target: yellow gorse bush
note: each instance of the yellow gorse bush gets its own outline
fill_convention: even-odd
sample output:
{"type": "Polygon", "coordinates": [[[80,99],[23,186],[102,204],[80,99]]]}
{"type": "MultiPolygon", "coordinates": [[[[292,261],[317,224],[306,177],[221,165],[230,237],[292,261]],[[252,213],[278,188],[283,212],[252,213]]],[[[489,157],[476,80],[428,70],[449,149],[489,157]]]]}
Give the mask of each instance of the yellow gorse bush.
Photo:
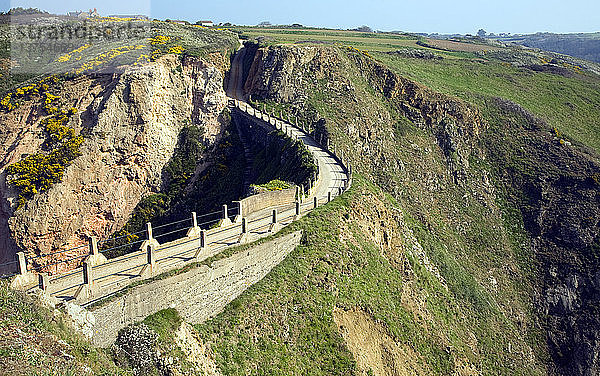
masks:
{"type": "MultiPolygon", "coordinates": [[[[58,58],[56,61],[61,62],[69,62],[74,54],[78,54],[82,52],[86,49],[90,47],[92,45],[86,44],[82,46],[58,58]]],[[[75,59],[77,60],[81,60],[81,56],[75,59]]]]}
{"type": "Polygon", "coordinates": [[[37,84],[32,84],[17,88],[12,91],[7,93],[0,101],[0,110],[7,112],[11,111],[19,106],[18,100],[23,99],[30,98],[35,95],[46,92],[49,88],[51,84],[59,82],[57,76],[50,76],[40,80],[37,84]]]}
{"type": "Polygon", "coordinates": [[[80,68],[75,69],[74,74],[80,74],[93,69],[103,64],[104,63],[128,52],[142,49],[146,47],[145,45],[136,45],[132,46],[124,46],[112,49],[83,64],[80,68]]]}
{"type": "Polygon", "coordinates": [[[67,126],[70,117],[77,113],[77,109],[60,110],[51,105],[58,97],[49,93],[45,93],[44,108],[51,116],[41,121],[47,138],[42,146],[48,153],[38,153],[28,156],[24,159],[11,165],[6,169],[9,183],[19,190],[17,209],[22,207],[33,195],[47,190],[54,184],[62,180],[65,168],[76,158],[80,155],[80,147],[84,140],[74,129],[67,126]]]}
{"type": "Polygon", "coordinates": [[[168,51],[168,53],[180,54],[183,53],[184,49],[182,46],[178,45],[177,46],[171,47],[168,51]]]}
{"type": "Polygon", "coordinates": [[[152,38],[149,38],[149,43],[152,45],[163,45],[167,43],[167,42],[171,40],[171,37],[160,35],[158,35],[152,38]]]}

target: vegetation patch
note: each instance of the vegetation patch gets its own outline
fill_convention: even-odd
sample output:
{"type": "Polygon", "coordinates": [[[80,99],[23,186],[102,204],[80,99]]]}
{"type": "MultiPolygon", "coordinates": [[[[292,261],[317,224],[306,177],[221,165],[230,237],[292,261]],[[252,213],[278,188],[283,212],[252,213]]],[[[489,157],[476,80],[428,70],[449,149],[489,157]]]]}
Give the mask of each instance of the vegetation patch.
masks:
{"type": "Polygon", "coordinates": [[[75,158],[80,155],[80,147],[84,140],[73,128],[67,126],[71,116],[77,114],[77,109],[60,110],[52,105],[58,97],[44,91],[44,110],[52,116],[46,118],[41,121],[46,138],[42,146],[43,152],[30,155],[20,161],[8,166],[6,170],[9,177],[8,182],[18,190],[17,209],[23,207],[28,200],[38,193],[46,191],[53,185],[61,181],[65,170],[75,158]]]}
{"type": "Polygon", "coordinates": [[[292,184],[289,183],[278,179],[275,179],[268,182],[268,183],[256,185],[251,185],[251,187],[260,190],[274,191],[287,189],[292,187],[292,184]]]}
{"type": "Polygon", "coordinates": [[[127,375],[131,374],[116,366],[112,361],[110,355],[107,351],[93,347],[85,338],[74,330],[69,321],[61,314],[56,314],[25,293],[15,291],[9,288],[8,281],[0,280],[0,330],[2,334],[0,338],[0,361],[2,365],[1,374],[9,376],[26,375],[78,375],[83,374],[106,375],[127,375]]]}

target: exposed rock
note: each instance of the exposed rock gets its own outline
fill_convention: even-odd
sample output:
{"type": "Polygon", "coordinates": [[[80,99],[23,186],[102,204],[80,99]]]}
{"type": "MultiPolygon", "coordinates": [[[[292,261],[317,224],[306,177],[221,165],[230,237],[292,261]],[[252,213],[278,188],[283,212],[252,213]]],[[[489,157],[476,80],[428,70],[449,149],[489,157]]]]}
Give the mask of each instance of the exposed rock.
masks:
{"type": "Polygon", "coordinates": [[[96,321],[93,313],[78,305],[70,302],[65,302],[63,306],[65,314],[70,318],[76,330],[77,330],[84,335],[90,340],[94,334],[94,330],[93,329],[96,321]]]}
{"type": "MultiPolygon", "coordinates": [[[[81,115],[69,124],[85,136],[80,155],[66,170],[62,182],[56,184],[47,191],[37,195],[22,208],[15,211],[14,201],[17,193],[6,184],[5,167],[21,159],[21,155],[34,153],[40,150],[43,138],[40,122],[41,114],[37,103],[30,102],[1,119],[9,126],[0,135],[0,141],[3,146],[0,155],[0,191],[2,195],[0,217],[0,244],[4,245],[1,259],[12,259],[16,249],[25,250],[29,256],[85,245],[89,236],[94,235],[101,240],[122,227],[141,198],[149,193],[159,191],[163,183],[163,168],[171,157],[176,146],[180,130],[189,122],[200,125],[204,130],[204,142],[209,144],[215,141],[223,130],[218,116],[226,105],[226,97],[222,87],[223,75],[219,70],[198,59],[188,57],[181,63],[174,55],[167,55],[155,62],[141,67],[129,67],[113,77],[82,78],[65,82],[60,94],[64,103],[79,108],[81,115]]],[[[62,260],[88,251],[82,249],[57,256],[62,260]]]]}
{"type": "MultiPolygon", "coordinates": [[[[117,358],[125,358],[133,370],[134,375],[144,375],[151,371],[155,370],[163,363],[169,362],[161,362],[161,358],[160,354],[156,349],[158,341],[158,334],[143,323],[138,325],[132,325],[125,328],[120,331],[114,347],[114,351],[117,358]]],[[[164,375],[166,372],[160,372],[159,375],[164,375]]]]}
{"type": "MultiPolygon", "coordinates": [[[[348,54],[354,67],[349,67],[337,48],[330,46],[296,46],[277,46],[257,49],[253,63],[245,82],[245,91],[253,98],[266,99],[292,105],[292,111],[303,114],[318,128],[319,115],[307,101],[310,90],[314,90],[314,81],[324,81],[332,92],[351,97],[356,96],[354,84],[338,72],[346,72],[351,69],[357,69],[376,91],[380,93],[391,102],[396,109],[416,125],[434,133],[458,184],[464,181],[464,171],[468,166],[468,160],[477,139],[485,127],[479,111],[460,100],[436,93],[418,83],[399,76],[383,65],[361,54],[348,54]]],[[[390,122],[388,111],[377,112],[375,108],[369,108],[370,114],[383,117],[382,119],[369,119],[370,122],[390,122]]],[[[352,138],[362,138],[363,134],[355,134],[353,123],[342,125],[349,128],[352,138]]],[[[375,146],[373,140],[365,140],[364,147],[370,149],[367,154],[374,152],[375,146]]],[[[317,132],[325,141],[330,137],[322,124],[317,132]]],[[[377,160],[383,156],[368,156],[377,160]]],[[[372,132],[382,132],[379,128],[372,132]]],[[[324,104],[329,101],[325,97],[324,104]]]]}
{"type": "Polygon", "coordinates": [[[556,368],[551,374],[572,375],[594,375],[600,373],[600,319],[598,315],[598,303],[600,299],[600,280],[598,252],[600,248],[600,188],[594,177],[600,175],[600,163],[596,154],[582,147],[566,147],[555,140],[554,131],[549,129],[544,122],[515,104],[505,100],[495,99],[494,104],[507,114],[511,122],[502,126],[505,132],[489,152],[491,158],[500,168],[503,183],[513,188],[515,193],[512,199],[521,212],[525,227],[532,240],[532,248],[541,273],[536,305],[541,317],[545,317],[547,328],[547,343],[556,368]],[[527,169],[523,172],[521,166],[515,166],[514,155],[520,153],[508,145],[512,142],[526,145],[527,169]]]}
{"type": "Polygon", "coordinates": [[[175,340],[178,347],[184,352],[187,357],[187,361],[195,365],[197,374],[209,376],[220,376],[221,374],[213,357],[209,349],[198,337],[196,332],[189,324],[182,322],[181,326],[175,333],[175,340]]]}

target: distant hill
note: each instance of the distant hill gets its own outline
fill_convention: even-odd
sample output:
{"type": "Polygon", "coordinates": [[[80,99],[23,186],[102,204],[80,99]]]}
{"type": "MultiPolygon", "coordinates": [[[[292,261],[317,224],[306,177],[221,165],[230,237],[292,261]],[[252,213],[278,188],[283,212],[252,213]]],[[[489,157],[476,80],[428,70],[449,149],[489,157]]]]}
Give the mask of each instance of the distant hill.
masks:
{"type": "Polygon", "coordinates": [[[501,41],[515,43],[521,45],[573,56],[596,62],[600,62],[600,32],[598,33],[562,34],[544,33],[539,33],[528,35],[514,35],[507,37],[495,38],[501,41]]]}

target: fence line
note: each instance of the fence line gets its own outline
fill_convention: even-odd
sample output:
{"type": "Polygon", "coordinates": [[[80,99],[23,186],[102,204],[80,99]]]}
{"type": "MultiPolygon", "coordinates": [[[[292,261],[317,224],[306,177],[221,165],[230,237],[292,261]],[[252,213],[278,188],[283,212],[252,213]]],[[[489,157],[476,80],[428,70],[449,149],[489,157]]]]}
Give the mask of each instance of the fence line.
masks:
{"type": "MultiPolygon", "coordinates": [[[[157,263],[168,268],[197,258],[202,251],[212,245],[210,254],[215,254],[233,245],[229,241],[234,240],[233,244],[241,242],[245,233],[254,233],[262,236],[266,228],[268,233],[273,224],[292,223],[297,214],[302,215],[338,196],[349,187],[352,181],[351,167],[345,165],[343,155],[339,157],[329,150],[329,140],[326,146],[314,139],[303,130],[290,124],[284,124],[286,136],[299,141],[298,132],[304,141],[310,139],[320,148],[312,152],[317,164],[317,174],[310,180],[306,190],[302,189],[300,197],[296,196],[296,202],[277,205],[264,210],[273,209],[273,213],[267,213],[250,221],[243,217],[242,223],[237,222],[217,229],[201,229],[205,226],[217,223],[223,219],[231,218],[233,213],[240,215],[240,205],[223,206],[223,210],[203,214],[198,216],[193,212],[190,217],[152,227],[150,222],[145,230],[97,242],[93,237],[90,244],[46,255],[41,255],[28,259],[30,260],[89,247],[89,253],[80,256],[27,270],[27,258],[23,257],[0,266],[16,264],[21,273],[23,264],[26,271],[37,270],[85,258],[82,266],[73,271],[45,279],[50,282],[66,281],[69,286],[50,294],[55,295],[83,286],[88,288],[92,285],[141,267],[140,272],[111,282],[101,287],[106,288],[134,278],[143,278],[141,274],[148,265],[152,267],[157,263]],[[323,151],[325,156],[333,158],[341,168],[341,172],[337,169],[331,170],[333,182],[343,181],[342,187],[327,186],[327,196],[311,196],[311,192],[315,193],[318,186],[322,184],[318,158],[322,158],[323,151]],[[131,246],[142,244],[139,250],[125,255],[106,260],[95,267],[88,257],[131,246]],[[146,239],[134,241],[99,251],[96,246],[112,241],[114,242],[146,233],[146,239]],[[136,260],[134,267],[129,263],[126,268],[117,272],[109,272],[108,266],[128,261],[136,258],[144,259],[143,263],[136,260]],[[162,245],[156,240],[171,236],[185,230],[192,232],[162,245]],[[154,236],[153,231],[173,226],[177,227],[185,223],[189,225],[154,236]],[[219,218],[198,224],[198,219],[218,215],[219,218]],[[83,277],[84,282],[69,282],[68,279],[78,275],[83,277]],[[184,247],[182,251],[175,250],[176,254],[169,254],[164,251],[184,247]],[[228,232],[232,234],[217,238],[221,234],[227,234],[228,232]],[[187,248],[190,243],[198,244],[187,248]],[[157,252],[165,252],[165,254],[155,254],[157,252]],[[260,225],[261,220],[266,223],[260,225]],[[249,226],[256,223],[256,227],[249,226]],[[300,200],[304,197],[305,201],[300,200]]],[[[271,124],[272,117],[266,113],[267,120],[262,120],[276,128],[279,126],[271,124]]],[[[235,106],[250,116],[248,109],[244,110],[237,100],[235,106]]],[[[40,276],[40,286],[47,289],[49,282],[43,283],[40,276]]],[[[264,119],[262,115],[253,117],[264,119]]]]}

